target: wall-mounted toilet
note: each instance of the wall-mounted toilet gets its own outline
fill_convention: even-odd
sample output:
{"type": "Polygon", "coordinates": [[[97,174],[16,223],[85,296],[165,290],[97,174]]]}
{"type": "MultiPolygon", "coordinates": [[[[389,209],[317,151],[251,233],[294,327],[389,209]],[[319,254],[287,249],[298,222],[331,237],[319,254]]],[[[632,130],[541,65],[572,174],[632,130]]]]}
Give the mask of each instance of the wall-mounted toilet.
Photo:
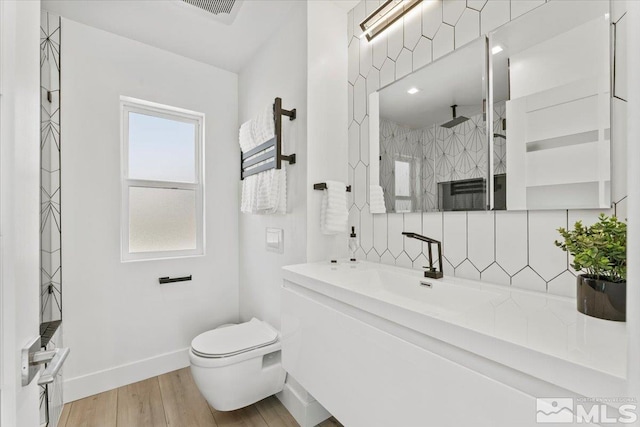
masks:
{"type": "Polygon", "coordinates": [[[248,322],[232,325],[226,325],[200,334],[192,341],[189,353],[191,370],[195,382],[202,394],[211,406],[220,411],[231,411],[247,406],[276,393],[280,392],[283,388],[286,374],[281,365],[281,344],[278,331],[263,321],[254,318],[248,322]]]}

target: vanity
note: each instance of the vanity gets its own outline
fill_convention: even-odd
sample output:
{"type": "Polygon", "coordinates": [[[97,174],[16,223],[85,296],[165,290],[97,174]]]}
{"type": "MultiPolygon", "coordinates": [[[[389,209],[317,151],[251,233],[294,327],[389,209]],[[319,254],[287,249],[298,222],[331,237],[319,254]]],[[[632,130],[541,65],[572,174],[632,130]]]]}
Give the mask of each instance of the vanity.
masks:
{"type": "MultiPolygon", "coordinates": [[[[285,266],[282,293],[282,359],[284,368],[345,425],[350,427],[367,426],[507,427],[536,425],[537,397],[626,396],[626,325],[621,322],[610,322],[584,316],[577,311],[573,299],[456,278],[425,279],[420,271],[366,262],[332,264],[328,262],[285,266]]],[[[613,403],[609,413],[618,414],[613,403]]]]}
{"type": "Polygon", "coordinates": [[[373,219],[358,205],[363,246],[361,258],[417,266],[433,253],[430,246],[412,247],[398,239],[400,233],[442,246],[445,274],[430,261],[427,279],[422,271],[362,261],[293,265],[283,269],[281,334],[283,368],[347,427],[518,427],[554,425],[616,425],[631,392],[627,388],[627,324],[588,317],[576,311],[576,298],[548,294],[554,275],[533,270],[559,264],[556,274],[576,275],[553,243],[556,228],[587,212],[608,211],[626,195],[624,112],[618,107],[625,77],[617,78],[622,62],[623,22],[612,22],[609,1],[549,1],[368,95],[368,140],[366,165],[369,176],[354,180],[354,194],[372,189],[369,199],[373,219]],[[524,243],[526,251],[515,264],[505,254],[524,243]],[[470,231],[486,231],[472,253],[470,231]],[[524,219],[524,223],[497,231],[500,221],[524,219]],[[492,259],[503,280],[484,274],[492,259]],[[571,401],[568,422],[563,420],[562,399],[571,401]],[[525,289],[529,281],[545,282],[536,293],[525,289]],[[579,418],[578,407],[590,411],[593,416],[579,418]],[[518,284],[515,279],[522,270],[530,272],[518,284]],[[529,221],[548,216],[550,223],[529,221]],[[470,223],[478,217],[492,221],[470,223]]]}

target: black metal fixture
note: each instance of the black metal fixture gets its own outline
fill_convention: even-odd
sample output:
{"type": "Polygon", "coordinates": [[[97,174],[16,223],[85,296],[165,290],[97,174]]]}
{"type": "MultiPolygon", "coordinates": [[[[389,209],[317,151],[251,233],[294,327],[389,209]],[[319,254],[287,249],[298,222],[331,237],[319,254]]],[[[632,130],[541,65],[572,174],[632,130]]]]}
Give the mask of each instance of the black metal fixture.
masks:
{"type": "Polygon", "coordinates": [[[274,100],[273,110],[275,129],[275,136],[268,141],[248,151],[241,154],[241,180],[249,176],[271,169],[281,169],[283,160],[290,164],[296,164],[296,154],[286,155],[282,154],[282,116],[287,116],[291,120],[296,120],[296,109],[286,110],[282,108],[282,101],[279,97],[274,100]],[[267,162],[258,166],[254,166],[263,162],[267,162]]]}
{"type": "MultiPolygon", "coordinates": [[[[317,183],[313,185],[313,189],[316,190],[326,190],[327,188],[327,184],[325,183],[317,183]]],[[[347,185],[346,188],[346,192],[351,192],[351,185],[347,185]]]]}
{"type": "Polygon", "coordinates": [[[446,128],[451,128],[469,120],[469,118],[464,116],[457,116],[457,105],[453,105],[451,106],[452,112],[452,120],[448,121],[440,126],[446,128]]]}
{"type": "Polygon", "coordinates": [[[387,0],[360,23],[360,26],[363,31],[363,35],[370,41],[381,33],[395,22],[401,18],[417,5],[423,0],[387,0]]]}
{"type": "Polygon", "coordinates": [[[188,276],[180,277],[176,277],[174,278],[166,276],[167,277],[160,277],[159,279],[159,283],[162,284],[177,282],[186,281],[191,281],[192,279],[192,274],[188,276]]]}
{"type": "Polygon", "coordinates": [[[442,245],[440,241],[415,233],[411,232],[402,232],[402,235],[422,241],[428,243],[428,255],[429,265],[422,268],[428,269],[424,271],[424,277],[435,279],[439,279],[443,277],[442,245]],[[438,271],[433,265],[432,244],[436,244],[438,251],[438,271]]]}

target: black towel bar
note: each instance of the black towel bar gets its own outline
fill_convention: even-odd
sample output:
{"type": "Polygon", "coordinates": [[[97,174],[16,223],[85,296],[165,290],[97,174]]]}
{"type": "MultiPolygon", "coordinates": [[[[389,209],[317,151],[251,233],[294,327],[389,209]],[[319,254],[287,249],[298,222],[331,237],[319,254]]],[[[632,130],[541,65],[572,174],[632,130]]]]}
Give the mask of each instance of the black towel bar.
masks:
{"type": "Polygon", "coordinates": [[[186,281],[191,281],[192,279],[192,274],[188,276],[171,278],[172,277],[160,277],[159,279],[159,283],[162,284],[177,282],[186,281]]]}
{"type": "MultiPolygon", "coordinates": [[[[326,190],[327,188],[327,184],[325,183],[315,183],[313,187],[314,190],[326,190]]],[[[351,185],[347,185],[346,188],[346,192],[351,192],[351,185]]]]}

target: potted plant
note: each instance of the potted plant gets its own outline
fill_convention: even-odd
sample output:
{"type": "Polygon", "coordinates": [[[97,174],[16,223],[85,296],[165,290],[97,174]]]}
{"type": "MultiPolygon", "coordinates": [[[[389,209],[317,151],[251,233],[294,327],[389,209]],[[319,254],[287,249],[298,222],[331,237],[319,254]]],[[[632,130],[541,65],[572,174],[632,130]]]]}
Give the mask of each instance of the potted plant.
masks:
{"type": "Polygon", "coordinates": [[[617,321],[625,321],[626,317],[626,223],[620,221],[614,216],[609,217],[604,214],[600,214],[598,222],[590,226],[584,226],[580,220],[575,223],[573,230],[557,229],[565,241],[555,241],[556,245],[573,256],[574,260],[572,266],[575,270],[584,272],[577,277],[577,307],[580,312],[593,317],[617,321]]]}

